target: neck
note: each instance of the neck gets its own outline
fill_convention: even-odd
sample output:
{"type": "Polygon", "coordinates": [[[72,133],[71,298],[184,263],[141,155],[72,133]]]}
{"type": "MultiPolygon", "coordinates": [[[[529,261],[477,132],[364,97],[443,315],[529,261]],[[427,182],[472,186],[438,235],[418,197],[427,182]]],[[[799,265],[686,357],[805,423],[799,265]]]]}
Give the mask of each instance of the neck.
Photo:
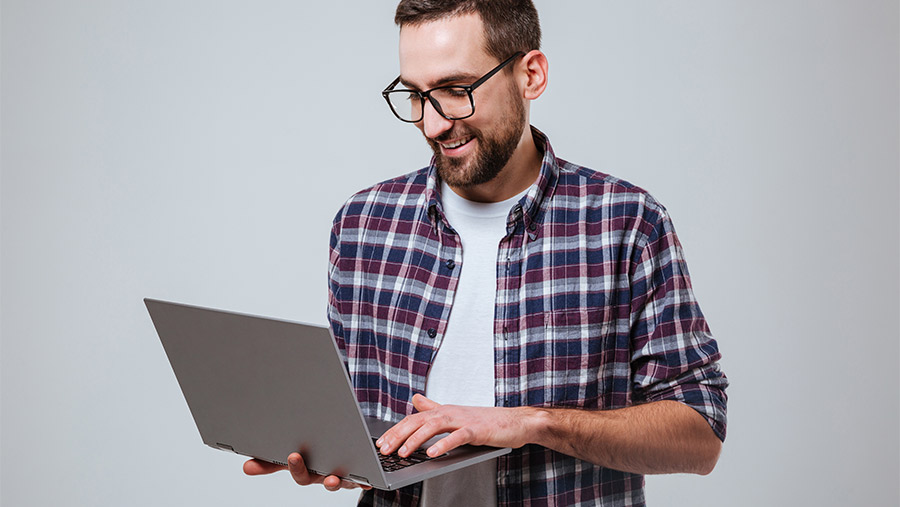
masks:
{"type": "Polygon", "coordinates": [[[490,181],[482,184],[466,187],[451,186],[454,192],[467,200],[487,203],[504,201],[522,192],[532,185],[537,178],[540,171],[543,155],[536,147],[530,126],[526,125],[517,147],[510,159],[497,176],[490,181]]]}

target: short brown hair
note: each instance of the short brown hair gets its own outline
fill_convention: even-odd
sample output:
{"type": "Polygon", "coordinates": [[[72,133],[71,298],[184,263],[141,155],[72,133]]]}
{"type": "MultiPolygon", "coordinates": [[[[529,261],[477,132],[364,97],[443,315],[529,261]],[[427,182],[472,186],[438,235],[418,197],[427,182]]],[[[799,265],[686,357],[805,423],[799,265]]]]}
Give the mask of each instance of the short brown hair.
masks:
{"type": "Polygon", "coordinates": [[[475,13],[479,15],[484,25],[486,51],[501,61],[519,51],[526,52],[540,48],[541,30],[537,11],[531,0],[401,0],[396,10],[394,21],[399,26],[420,24],[445,18],[475,13]]]}

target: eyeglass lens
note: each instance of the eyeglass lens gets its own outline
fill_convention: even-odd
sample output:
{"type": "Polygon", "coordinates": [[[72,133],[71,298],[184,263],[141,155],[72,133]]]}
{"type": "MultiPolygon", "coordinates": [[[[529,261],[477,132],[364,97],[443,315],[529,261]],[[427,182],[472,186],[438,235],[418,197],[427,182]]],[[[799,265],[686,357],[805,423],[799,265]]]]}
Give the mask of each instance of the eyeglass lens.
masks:
{"type": "MultiPolygon", "coordinates": [[[[466,89],[462,87],[446,87],[431,90],[429,96],[436,109],[446,117],[453,119],[463,118],[471,115],[473,111],[473,104],[466,89]],[[438,104],[434,104],[435,100],[438,104]]],[[[402,90],[389,92],[388,96],[391,105],[398,116],[407,121],[420,121],[423,116],[423,102],[420,98],[419,94],[402,90]]]]}

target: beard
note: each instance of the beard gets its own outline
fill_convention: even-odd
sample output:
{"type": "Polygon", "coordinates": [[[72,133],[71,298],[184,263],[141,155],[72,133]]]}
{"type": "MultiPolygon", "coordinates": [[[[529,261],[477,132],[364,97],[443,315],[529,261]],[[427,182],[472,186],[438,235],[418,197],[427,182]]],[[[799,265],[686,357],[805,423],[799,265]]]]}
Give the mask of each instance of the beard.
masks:
{"type": "Polygon", "coordinates": [[[523,102],[512,97],[510,107],[510,114],[503,118],[494,135],[488,134],[481,130],[466,126],[460,122],[456,123],[452,129],[434,139],[425,138],[435,154],[435,164],[438,176],[449,185],[458,188],[466,188],[486,183],[494,179],[503,169],[515,151],[523,133],[526,121],[526,112],[523,102]],[[471,136],[478,141],[477,151],[467,157],[448,157],[443,154],[439,142],[471,136]]]}

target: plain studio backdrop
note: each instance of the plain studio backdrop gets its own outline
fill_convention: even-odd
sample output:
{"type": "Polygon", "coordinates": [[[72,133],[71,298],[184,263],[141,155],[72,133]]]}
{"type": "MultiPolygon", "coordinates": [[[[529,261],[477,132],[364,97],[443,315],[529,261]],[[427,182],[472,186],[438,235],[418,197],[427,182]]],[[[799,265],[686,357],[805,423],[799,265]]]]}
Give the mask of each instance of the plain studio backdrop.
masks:
{"type": "MultiPolygon", "coordinates": [[[[423,167],[430,153],[417,130],[394,119],[379,93],[398,73],[394,1],[324,2],[268,1],[1,1],[2,57],[2,295],[2,497],[2,506],[353,505],[357,493],[297,487],[287,474],[252,479],[241,474],[242,458],[203,446],[141,299],[147,296],[325,324],[327,237],[334,213],[351,193],[376,182],[423,167]]],[[[728,436],[719,465],[711,475],[647,477],[647,499],[654,506],[898,505],[899,445],[900,178],[898,80],[900,8],[897,1],[542,1],[538,2],[550,66],[550,88],[532,107],[532,123],[547,133],[558,156],[631,181],[653,193],[670,210],[686,253],[697,296],[724,355],[723,366],[731,381],[728,436]]]]}

